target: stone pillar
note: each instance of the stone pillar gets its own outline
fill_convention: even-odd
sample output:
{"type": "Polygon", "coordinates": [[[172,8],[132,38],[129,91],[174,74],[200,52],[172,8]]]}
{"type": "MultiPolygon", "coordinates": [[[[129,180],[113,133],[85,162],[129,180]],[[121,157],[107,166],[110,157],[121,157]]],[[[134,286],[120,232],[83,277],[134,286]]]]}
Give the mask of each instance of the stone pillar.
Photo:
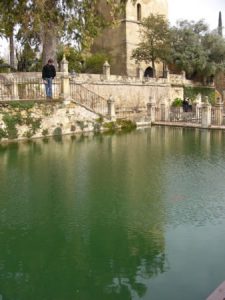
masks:
{"type": "Polygon", "coordinates": [[[169,82],[170,80],[170,74],[168,66],[166,64],[164,71],[162,72],[164,72],[163,76],[165,79],[166,77],[169,82]]]}
{"type": "Polygon", "coordinates": [[[137,70],[137,76],[140,81],[142,81],[144,76],[144,74],[143,70],[140,65],[138,65],[137,70]]]}
{"type": "Polygon", "coordinates": [[[110,66],[108,62],[109,61],[105,61],[104,65],[103,66],[103,72],[104,78],[105,80],[109,80],[110,78],[110,66]]]}
{"type": "Polygon", "coordinates": [[[12,83],[11,90],[11,100],[19,100],[19,96],[18,87],[17,81],[14,79],[12,83]]]}
{"type": "Polygon", "coordinates": [[[149,97],[149,102],[147,104],[147,116],[149,116],[151,120],[152,123],[154,123],[156,119],[156,105],[154,101],[153,103],[152,97],[149,97]]]}
{"type": "Polygon", "coordinates": [[[211,106],[208,101],[208,97],[206,97],[205,96],[206,102],[202,104],[202,128],[207,128],[211,126],[211,106]]]}
{"type": "Polygon", "coordinates": [[[217,125],[221,126],[223,122],[223,104],[221,100],[221,98],[217,98],[217,102],[215,106],[215,125],[217,125]]]}
{"type": "Polygon", "coordinates": [[[222,93],[222,101],[225,102],[225,90],[223,90],[222,93]]]}
{"type": "Polygon", "coordinates": [[[110,95],[109,99],[107,100],[108,108],[108,115],[111,121],[115,121],[116,119],[115,106],[115,102],[114,98],[110,95]]]}
{"type": "Polygon", "coordinates": [[[169,121],[169,111],[168,106],[165,99],[161,102],[160,106],[161,112],[161,121],[169,121]]]}
{"type": "Polygon", "coordinates": [[[64,73],[66,75],[68,75],[68,61],[66,59],[65,55],[64,55],[62,60],[60,64],[60,71],[64,73]]]}
{"type": "Polygon", "coordinates": [[[202,98],[201,94],[198,94],[196,98],[196,119],[199,120],[201,115],[202,102],[202,98]]]}
{"type": "Polygon", "coordinates": [[[68,66],[68,62],[65,57],[65,55],[64,55],[60,65],[60,69],[62,73],[63,72],[61,79],[61,90],[60,99],[65,101],[70,99],[70,84],[69,79],[68,66]]]}
{"type": "Polygon", "coordinates": [[[186,73],[187,72],[183,71],[181,72],[182,76],[183,84],[186,80],[186,73]]]}

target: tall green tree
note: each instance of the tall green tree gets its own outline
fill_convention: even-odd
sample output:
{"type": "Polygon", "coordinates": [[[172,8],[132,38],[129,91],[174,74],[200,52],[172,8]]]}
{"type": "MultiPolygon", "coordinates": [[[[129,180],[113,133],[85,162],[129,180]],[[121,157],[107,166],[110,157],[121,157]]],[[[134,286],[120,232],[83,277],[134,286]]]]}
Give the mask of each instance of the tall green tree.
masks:
{"type": "MultiPolygon", "coordinates": [[[[97,9],[97,0],[31,0],[27,1],[27,9],[26,16],[21,24],[20,37],[22,39],[31,39],[34,43],[42,45],[42,60],[44,65],[50,56],[55,60],[58,42],[61,40],[66,41],[73,40],[76,47],[81,49],[89,47],[93,38],[98,34],[99,30],[107,25],[107,22],[97,9]]],[[[114,16],[114,12],[119,9],[120,5],[118,5],[117,0],[109,0],[108,3],[114,16]]]]}
{"type": "Polygon", "coordinates": [[[184,20],[178,22],[176,26],[171,28],[171,48],[170,55],[167,60],[173,65],[180,71],[185,70],[188,78],[197,78],[202,80],[206,82],[215,75],[219,71],[224,70],[225,52],[225,41],[223,37],[214,32],[209,32],[208,26],[201,20],[197,22],[184,20]]]}
{"type": "Polygon", "coordinates": [[[167,19],[166,21],[165,16],[161,15],[155,15],[151,14],[150,16],[142,20],[140,30],[140,34],[141,42],[139,43],[137,48],[133,51],[132,56],[137,62],[144,61],[147,63],[151,63],[155,74],[155,63],[161,61],[165,61],[168,55],[169,50],[170,34],[167,19]]]}
{"type": "Polygon", "coordinates": [[[11,67],[15,68],[15,52],[14,35],[15,29],[18,24],[19,24],[26,9],[26,0],[8,0],[6,1],[0,1],[0,37],[4,37],[5,38],[9,41],[10,53],[10,63],[11,67]]]}

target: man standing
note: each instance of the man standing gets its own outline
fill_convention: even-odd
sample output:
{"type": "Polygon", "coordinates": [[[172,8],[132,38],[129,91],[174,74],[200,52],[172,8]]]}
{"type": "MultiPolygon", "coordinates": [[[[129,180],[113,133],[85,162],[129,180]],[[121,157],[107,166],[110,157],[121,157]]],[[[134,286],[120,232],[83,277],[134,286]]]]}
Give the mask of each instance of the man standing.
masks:
{"type": "Polygon", "coordinates": [[[42,72],[42,78],[44,81],[46,93],[47,99],[52,99],[52,81],[56,75],[56,71],[54,66],[53,63],[54,61],[51,59],[49,59],[47,64],[43,67],[42,72]]]}

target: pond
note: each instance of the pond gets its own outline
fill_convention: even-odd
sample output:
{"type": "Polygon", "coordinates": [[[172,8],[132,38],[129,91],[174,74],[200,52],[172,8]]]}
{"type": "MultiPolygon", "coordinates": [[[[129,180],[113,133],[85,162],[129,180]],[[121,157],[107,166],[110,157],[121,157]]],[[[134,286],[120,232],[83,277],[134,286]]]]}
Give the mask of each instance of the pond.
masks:
{"type": "Polygon", "coordinates": [[[151,300],[204,300],[225,278],[225,133],[221,131],[158,127],[152,127],[131,132],[111,135],[66,136],[62,138],[0,145],[0,300],[136,300],[140,299],[151,300]]]}

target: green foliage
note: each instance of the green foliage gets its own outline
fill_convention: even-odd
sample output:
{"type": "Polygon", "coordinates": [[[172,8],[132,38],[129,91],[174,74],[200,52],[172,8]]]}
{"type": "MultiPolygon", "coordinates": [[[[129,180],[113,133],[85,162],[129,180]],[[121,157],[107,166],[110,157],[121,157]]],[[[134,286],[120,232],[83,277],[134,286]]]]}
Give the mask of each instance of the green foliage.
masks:
{"type": "Polygon", "coordinates": [[[102,74],[103,70],[103,65],[107,60],[110,64],[110,59],[109,55],[107,55],[103,53],[97,53],[87,58],[84,67],[83,72],[97,74],[102,74]]]}
{"type": "Polygon", "coordinates": [[[109,132],[115,132],[118,127],[117,128],[116,122],[106,122],[104,123],[103,124],[103,128],[104,128],[109,132]]]}
{"type": "Polygon", "coordinates": [[[29,130],[25,132],[23,136],[29,139],[33,136],[33,132],[30,130],[29,130]]]}
{"type": "Polygon", "coordinates": [[[215,89],[211,88],[203,87],[184,87],[184,97],[187,98],[192,99],[190,100],[194,101],[199,93],[200,94],[203,96],[203,100],[205,95],[206,96],[207,96],[209,100],[210,103],[213,104],[215,103],[215,89]]]}
{"type": "Polygon", "coordinates": [[[8,73],[10,70],[10,65],[3,60],[5,59],[0,58],[0,73],[8,73]]]}
{"type": "Polygon", "coordinates": [[[43,62],[45,63],[47,57],[52,56],[55,60],[56,56],[56,48],[55,46],[60,39],[64,41],[75,41],[76,47],[80,49],[90,48],[93,38],[97,36],[100,31],[111,23],[114,23],[116,17],[124,6],[123,4],[118,4],[118,0],[107,0],[107,5],[110,11],[112,17],[110,21],[106,20],[101,12],[98,8],[99,4],[99,0],[85,0],[81,1],[75,0],[17,0],[0,1],[0,30],[5,34],[9,32],[13,34],[13,28],[18,25],[19,31],[16,38],[24,45],[28,40],[31,45],[43,45],[43,62]]]}
{"type": "MultiPolygon", "coordinates": [[[[17,125],[21,126],[22,125],[27,125],[31,129],[25,134],[26,137],[30,138],[29,134],[28,132],[31,132],[33,136],[34,135],[41,125],[41,118],[36,118],[32,117],[30,113],[27,114],[27,116],[22,116],[21,112],[16,112],[18,113],[6,113],[4,114],[2,119],[6,126],[6,136],[10,139],[14,139],[18,137],[18,134],[17,125]]],[[[13,109],[18,109],[20,106],[19,107],[17,103],[11,103],[13,109]]]]}
{"type": "Polygon", "coordinates": [[[45,138],[49,133],[48,129],[43,129],[42,134],[45,138]]]}
{"type": "Polygon", "coordinates": [[[12,115],[8,113],[6,113],[5,115],[4,113],[3,119],[4,123],[9,127],[11,128],[17,125],[18,123],[18,125],[22,125],[23,124],[22,119],[22,117],[20,113],[17,113],[12,115]]]}
{"type": "Polygon", "coordinates": [[[58,136],[62,136],[62,128],[60,127],[56,127],[53,132],[53,135],[58,136]]]}
{"type": "Polygon", "coordinates": [[[81,52],[69,45],[61,45],[58,50],[57,56],[57,60],[59,64],[63,58],[64,53],[69,64],[68,65],[69,72],[75,71],[76,72],[80,73],[82,70],[83,58],[81,52]]]}
{"type": "Polygon", "coordinates": [[[7,138],[12,139],[16,139],[18,136],[18,131],[16,127],[17,124],[21,125],[22,123],[22,118],[20,114],[19,113],[15,115],[5,114],[2,119],[6,126],[6,132],[7,138]]]}
{"type": "Polygon", "coordinates": [[[78,121],[76,122],[78,126],[79,126],[82,131],[89,126],[87,124],[86,125],[84,121],[78,121]]]}
{"type": "Polygon", "coordinates": [[[115,121],[117,122],[107,122],[103,123],[103,128],[109,133],[113,133],[119,130],[126,131],[130,131],[136,128],[136,124],[130,120],[120,119],[119,119],[115,121]]]}
{"type": "Polygon", "coordinates": [[[7,136],[7,132],[1,128],[0,129],[0,141],[2,138],[6,138],[7,136]]]}
{"type": "Polygon", "coordinates": [[[155,62],[163,61],[167,58],[169,50],[169,42],[170,44],[169,35],[169,30],[168,23],[163,15],[156,15],[152,14],[147,18],[143,19],[141,23],[141,41],[138,45],[138,47],[134,50],[132,54],[132,58],[136,60],[136,62],[144,61],[147,63],[152,63],[153,70],[155,70],[155,62]]]}
{"type": "Polygon", "coordinates": [[[27,119],[26,120],[26,125],[31,126],[31,129],[33,133],[34,135],[38,129],[40,129],[42,119],[40,118],[34,118],[30,116],[32,115],[28,115],[27,119]]]}
{"type": "Polygon", "coordinates": [[[103,123],[104,119],[101,115],[97,120],[96,118],[96,122],[100,124],[103,123]]]}
{"type": "Polygon", "coordinates": [[[18,108],[20,110],[27,110],[33,108],[35,103],[33,101],[31,102],[25,102],[13,101],[8,104],[10,107],[16,109],[14,108],[18,108]]]}
{"type": "Polygon", "coordinates": [[[178,107],[182,106],[182,104],[183,100],[180,98],[175,98],[173,102],[172,103],[172,107],[178,107]]]}
{"type": "Polygon", "coordinates": [[[195,22],[193,21],[189,22],[185,20],[178,22],[176,27],[171,27],[170,34],[171,45],[170,54],[167,58],[167,62],[175,66],[177,70],[186,72],[187,78],[201,80],[206,83],[210,83],[212,81],[212,77],[219,71],[225,69],[224,59],[225,61],[225,42],[224,38],[215,33],[210,33],[208,30],[208,26],[202,21],[195,22]]]}
{"type": "Polygon", "coordinates": [[[116,122],[119,127],[123,130],[127,130],[130,131],[136,128],[136,124],[130,120],[120,119],[121,120],[117,120],[117,122],[116,122]]]}
{"type": "Polygon", "coordinates": [[[101,124],[103,124],[98,122],[93,124],[95,125],[92,127],[94,127],[94,131],[95,133],[99,133],[101,130],[101,124]]]}
{"type": "Polygon", "coordinates": [[[38,61],[39,60],[36,60],[36,53],[35,49],[32,48],[28,42],[27,40],[24,45],[18,50],[17,49],[16,55],[18,63],[18,68],[17,66],[18,71],[23,72],[27,72],[36,69],[36,66],[35,66],[38,61]]]}

